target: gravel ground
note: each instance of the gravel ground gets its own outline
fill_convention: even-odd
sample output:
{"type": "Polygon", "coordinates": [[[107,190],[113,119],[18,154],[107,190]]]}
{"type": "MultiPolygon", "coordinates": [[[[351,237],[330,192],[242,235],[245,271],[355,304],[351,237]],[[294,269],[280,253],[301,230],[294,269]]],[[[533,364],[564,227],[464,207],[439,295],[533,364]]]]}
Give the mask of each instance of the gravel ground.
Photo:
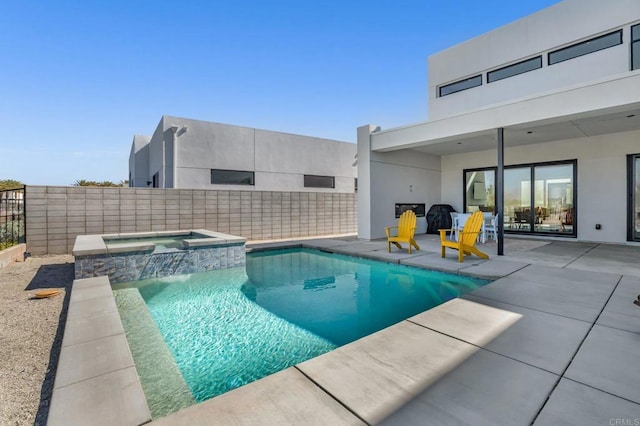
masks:
{"type": "Polygon", "coordinates": [[[69,292],[74,276],[73,259],[72,255],[54,255],[28,258],[25,262],[13,263],[0,270],[0,425],[46,424],[47,415],[63,332],[63,321],[66,317],[69,292]],[[61,294],[47,299],[36,299],[32,296],[40,289],[62,289],[61,294]]]}

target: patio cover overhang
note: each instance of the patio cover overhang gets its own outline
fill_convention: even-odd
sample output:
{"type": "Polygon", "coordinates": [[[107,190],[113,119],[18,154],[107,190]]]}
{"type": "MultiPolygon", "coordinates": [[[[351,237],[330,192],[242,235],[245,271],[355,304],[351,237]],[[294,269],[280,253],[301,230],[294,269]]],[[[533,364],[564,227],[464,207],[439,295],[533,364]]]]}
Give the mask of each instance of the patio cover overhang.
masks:
{"type": "MultiPolygon", "coordinates": [[[[504,146],[510,147],[636,130],[640,129],[640,70],[605,79],[513,101],[450,117],[371,133],[371,151],[386,152],[409,149],[439,156],[496,149],[498,170],[496,182],[496,205],[499,210],[503,203],[502,172],[504,165],[504,146]]],[[[498,242],[498,254],[504,254],[502,249],[504,238],[503,227],[500,222],[498,242]]]]}

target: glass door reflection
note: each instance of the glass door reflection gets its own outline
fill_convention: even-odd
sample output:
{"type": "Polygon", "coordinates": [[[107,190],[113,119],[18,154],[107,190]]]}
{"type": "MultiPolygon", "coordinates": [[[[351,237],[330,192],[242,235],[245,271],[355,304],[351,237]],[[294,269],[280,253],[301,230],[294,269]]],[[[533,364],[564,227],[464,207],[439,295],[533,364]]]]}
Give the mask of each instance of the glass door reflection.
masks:
{"type": "Polygon", "coordinates": [[[534,198],[535,218],[535,232],[551,233],[574,234],[574,216],[575,218],[573,192],[573,164],[562,164],[560,165],[534,166],[535,190],[534,198]]]}
{"type": "Polygon", "coordinates": [[[465,211],[471,213],[479,210],[485,212],[495,213],[495,170],[493,169],[467,171],[465,177],[466,204],[465,211]]]}
{"type": "Polygon", "coordinates": [[[504,169],[504,229],[518,231],[531,231],[531,167],[519,167],[515,168],[504,169]]]}

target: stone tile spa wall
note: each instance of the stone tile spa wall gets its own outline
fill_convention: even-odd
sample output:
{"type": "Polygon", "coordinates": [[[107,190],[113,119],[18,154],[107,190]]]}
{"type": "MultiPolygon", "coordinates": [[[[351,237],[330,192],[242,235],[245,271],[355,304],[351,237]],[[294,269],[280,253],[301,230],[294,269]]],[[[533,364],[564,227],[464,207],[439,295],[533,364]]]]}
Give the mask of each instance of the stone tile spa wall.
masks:
{"type": "Polygon", "coordinates": [[[357,232],[356,194],[351,193],[191,190],[183,189],[28,186],[26,193],[27,250],[34,255],[71,253],[77,235],[157,231],[201,228],[241,236],[249,240],[260,240],[341,234],[357,232]]]}
{"type": "Polygon", "coordinates": [[[75,279],[107,275],[111,284],[157,277],[161,277],[244,266],[246,262],[245,253],[245,244],[226,246],[208,247],[156,253],[151,253],[147,251],[81,256],[75,256],[75,279]]]}

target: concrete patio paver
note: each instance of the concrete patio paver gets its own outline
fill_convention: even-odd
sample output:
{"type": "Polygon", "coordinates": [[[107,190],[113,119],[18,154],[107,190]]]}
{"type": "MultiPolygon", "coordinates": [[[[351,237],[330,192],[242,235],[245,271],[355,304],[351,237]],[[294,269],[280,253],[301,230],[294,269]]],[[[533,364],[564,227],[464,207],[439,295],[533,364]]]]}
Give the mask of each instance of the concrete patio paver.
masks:
{"type": "Polygon", "coordinates": [[[364,420],[371,424],[378,422],[396,410],[471,355],[477,348],[461,341],[432,331],[407,321],[402,322],[325,354],[302,363],[297,366],[303,373],[364,420]]]}
{"type": "Polygon", "coordinates": [[[509,257],[532,264],[561,268],[565,267],[575,261],[579,257],[583,255],[596,246],[596,243],[585,243],[560,241],[549,244],[526,251],[517,251],[513,250],[509,252],[509,257]]]}
{"type": "Polygon", "coordinates": [[[612,328],[595,325],[585,340],[580,350],[566,372],[565,377],[640,404],[640,367],[638,363],[638,354],[640,354],[640,338],[638,334],[612,328]]]}
{"type": "Polygon", "coordinates": [[[53,395],[47,425],[52,426],[76,426],[93,425],[97,426],[128,425],[141,425],[150,421],[151,417],[144,394],[141,387],[135,367],[130,367],[105,374],[65,387],[57,388],[53,395]],[[73,413],[72,417],[69,413],[73,413]]]}
{"type": "Polygon", "coordinates": [[[636,246],[627,246],[604,244],[600,244],[567,266],[570,269],[576,269],[588,271],[605,272],[640,277],[640,247],[636,246]]]}
{"type": "Polygon", "coordinates": [[[299,371],[292,367],[254,382],[249,386],[242,387],[215,398],[187,408],[152,423],[158,426],[225,425],[295,425],[364,425],[364,423],[310,381],[299,371]]]}
{"type": "Polygon", "coordinates": [[[633,300],[637,298],[640,291],[640,278],[624,276],[623,277],[603,311],[597,322],[598,325],[607,326],[640,334],[640,309],[637,305],[633,304],[633,300]]]}
{"type": "Polygon", "coordinates": [[[413,258],[424,255],[419,251],[413,250],[410,255],[406,250],[404,252],[399,250],[395,252],[392,248],[392,252],[388,252],[385,250],[379,250],[363,252],[358,253],[358,256],[369,259],[392,263],[401,263],[406,260],[413,258]]]}
{"type": "Polygon", "coordinates": [[[552,426],[563,425],[631,425],[640,420],[640,405],[570,380],[562,379],[551,395],[547,403],[534,423],[541,426],[546,425],[552,426]]]}
{"type": "Polygon", "coordinates": [[[573,425],[633,425],[640,421],[640,405],[576,382],[563,378],[551,395],[549,401],[539,415],[534,424],[542,426],[573,425]]]}
{"type": "MultiPolygon", "coordinates": [[[[474,263],[468,267],[463,268],[459,272],[460,274],[489,279],[496,279],[510,275],[524,268],[530,264],[524,262],[509,260],[501,260],[499,261],[474,263]]],[[[465,258],[465,264],[467,261],[465,258]]]]}
{"type": "Polygon", "coordinates": [[[412,322],[430,329],[458,339],[477,346],[484,346],[503,333],[521,319],[522,315],[509,311],[495,308],[471,301],[460,299],[453,299],[447,303],[409,318],[408,321],[412,322]]]}
{"type": "Polygon", "coordinates": [[[356,255],[363,252],[368,252],[378,250],[386,250],[386,242],[378,241],[373,241],[369,242],[351,242],[351,244],[339,245],[340,246],[331,247],[331,251],[337,253],[349,255],[356,255]]]}
{"type": "Polygon", "coordinates": [[[532,422],[558,379],[556,375],[481,349],[457,368],[442,378],[381,423],[385,425],[437,425],[527,425],[532,422]]]}
{"type": "Polygon", "coordinates": [[[134,364],[125,335],[119,334],[74,345],[61,347],[61,351],[55,383],[56,388],[62,387],[107,373],[133,366],[134,364]]]}
{"type": "Polygon", "coordinates": [[[465,295],[461,298],[519,314],[523,316],[515,324],[487,344],[481,345],[486,349],[559,375],[566,369],[591,327],[591,323],[499,302],[470,295],[465,295]]]}
{"type": "Polygon", "coordinates": [[[451,253],[447,254],[447,258],[442,259],[438,253],[429,253],[421,256],[413,257],[409,259],[403,260],[399,263],[406,265],[411,266],[458,274],[460,270],[485,262],[485,260],[477,258],[466,258],[464,263],[459,263],[456,256],[451,253]]]}
{"type": "Polygon", "coordinates": [[[86,285],[82,286],[77,284],[73,290],[71,294],[71,299],[70,303],[85,301],[92,299],[108,297],[112,296],[112,291],[109,285],[86,285]]]}
{"type": "Polygon", "coordinates": [[[354,243],[358,243],[358,239],[352,240],[328,239],[313,239],[301,241],[302,245],[306,247],[322,248],[341,247],[339,246],[353,245],[354,243]]]}
{"type": "Polygon", "coordinates": [[[508,276],[476,290],[472,294],[481,297],[528,308],[590,322],[595,321],[621,277],[617,275],[546,267],[538,265],[531,265],[508,276]]]}
{"type": "Polygon", "coordinates": [[[100,297],[83,300],[70,304],[67,317],[68,320],[86,317],[90,317],[112,313],[117,313],[118,311],[113,297],[111,294],[110,296],[100,297]]]}
{"type": "Polygon", "coordinates": [[[121,334],[124,334],[124,329],[119,315],[116,311],[108,314],[91,317],[85,317],[67,321],[65,328],[64,336],[62,346],[67,346],[74,345],[105,337],[121,334]]]}

